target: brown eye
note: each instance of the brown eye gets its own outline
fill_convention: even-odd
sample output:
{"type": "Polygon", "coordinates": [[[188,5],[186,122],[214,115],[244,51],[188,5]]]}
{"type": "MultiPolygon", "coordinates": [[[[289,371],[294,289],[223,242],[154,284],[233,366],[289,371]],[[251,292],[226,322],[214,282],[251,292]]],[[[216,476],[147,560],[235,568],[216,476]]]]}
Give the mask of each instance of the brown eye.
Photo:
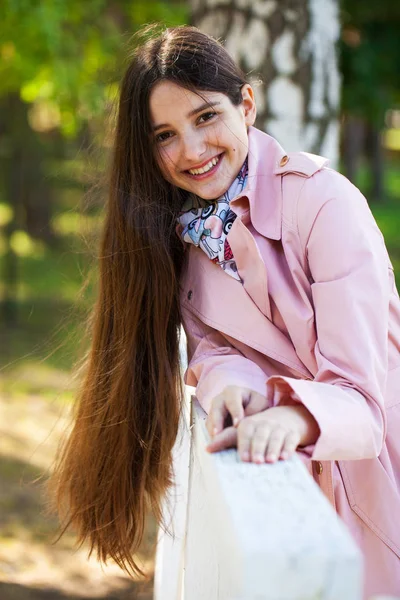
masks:
{"type": "Polygon", "coordinates": [[[156,143],[157,142],[161,142],[165,141],[171,137],[171,132],[163,132],[155,136],[156,143]]]}
{"type": "Polygon", "coordinates": [[[206,122],[212,119],[217,113],[213,111],[209,111],[209,112],[204,113],[199,117],[198,122],[201,123],[206,122]]]}

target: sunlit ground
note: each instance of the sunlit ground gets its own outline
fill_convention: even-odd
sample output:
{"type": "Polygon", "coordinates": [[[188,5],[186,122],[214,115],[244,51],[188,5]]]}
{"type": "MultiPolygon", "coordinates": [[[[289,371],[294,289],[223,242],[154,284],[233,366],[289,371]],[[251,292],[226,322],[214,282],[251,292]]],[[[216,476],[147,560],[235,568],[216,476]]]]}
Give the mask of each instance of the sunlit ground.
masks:
{"type": "MultiPolygon", "coordinates": [[[[27,362],[6,371],[0,380],[2,390],[0,407],[1,445],[0,477],[2,482],[0,493],[0,520],[1,526],[0,551],[0,596],[2,600],[14,598],[28,598],[31,589],[54,589],[54,597],[64,597],[58,593],[81,597],[92,597],[123,598],[128,590],[130,598],[150,598],[151,582],[141,586],[135,585],[114,564],[102,569],[94,559],[87,561],[87,552],[83,549],[77,551],[73,550],[74,538],[70,534],[55,545],[50,544],[57,530],[56,521],[45,516],[43,509],[44,505],[43,482],[53,459],[58,440],[66,428],[71,397],[70,376],[62,371],[47,367],[43,363],[27,362]],[[22,586],[17,596],[11,583],[22,586]]],[[[153,550],[154,528],[150,524],[143,550],[140,557],[150,578],[153,570],[153,550]]]]}
{"type": "Polygon", "coordinates": [[[34,361],[27,361],[6,369],[0,375],[1,396],[0,409],[1,448],[0,457],[0,600],[39,600],[46,598],[95,598],[120,599],[125,598],[147,600],[151,598],[155,527],[150,522],[140,558],[149,576],[149,581],[139,584],[131,581],[117,566],[112,564],[102,569],[95,559],[88,560],[86,549],[74,550],[74,537],[68,534],[55,545],[51,543],[57,531],[57,521],[44,515],[44,503],[43,483],[53,459],[58,440],[67,427],[72,392],[70,374],[34,361]]]}

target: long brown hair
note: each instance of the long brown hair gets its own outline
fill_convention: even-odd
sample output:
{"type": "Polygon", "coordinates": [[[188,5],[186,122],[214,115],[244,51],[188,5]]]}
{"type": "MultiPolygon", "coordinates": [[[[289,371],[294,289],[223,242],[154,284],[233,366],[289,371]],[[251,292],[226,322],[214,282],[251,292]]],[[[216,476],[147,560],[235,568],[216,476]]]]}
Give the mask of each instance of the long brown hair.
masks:
{"type": "Polygon", "coordinates": [[[183,396],[179,359],[179,335],[180,329],[179,282],[184,262],[184,248],[175,231],[176,219],[183,202],[183,192],[165,181],[157,165],[151,135],[149,100],[152,87],[164,78],[196,91],[215,91],[225,93],[236,106],[242,101],[241,88],[247,80],[220,43],[193,27],[181,26],[151,33],[136,49],[121,84],[107,208],[100,249],[98,298],[91,320],[91,348],[87,360],[72,431],[60,451],[50,484],[51,495],[64,523],[62,534],[70,525],[77,531],[79,544],[87,540],[101,562],[111,558],[129,573],[142,574],[134,556],[143,536],[146,515],[151,509],[158,523],[162,523],[162,500],[172,480],[171,451],[176,438],[183,396]]]}

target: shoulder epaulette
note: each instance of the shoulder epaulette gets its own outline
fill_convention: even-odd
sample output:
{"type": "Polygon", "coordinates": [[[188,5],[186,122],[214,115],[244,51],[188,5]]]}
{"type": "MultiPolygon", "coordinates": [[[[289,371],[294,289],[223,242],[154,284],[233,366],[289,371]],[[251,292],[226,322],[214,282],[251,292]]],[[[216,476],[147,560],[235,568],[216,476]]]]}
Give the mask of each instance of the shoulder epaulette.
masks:
{"type": "Polygon", "coordinates": [[[305,152],[293,152],[284,155],[278,160],[277,165],[273,172],[277,175],[283,175],[291,173],[305,177],[309,177],[329,164],[329,159],[321,156],[305,152]]]}

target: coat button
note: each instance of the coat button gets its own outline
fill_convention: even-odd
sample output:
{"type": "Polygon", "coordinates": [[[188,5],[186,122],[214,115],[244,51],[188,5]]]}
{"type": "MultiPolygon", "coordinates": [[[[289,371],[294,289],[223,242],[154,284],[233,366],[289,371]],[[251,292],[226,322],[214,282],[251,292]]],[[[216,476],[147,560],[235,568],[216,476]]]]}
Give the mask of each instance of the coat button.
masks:
{"type": "Polygon", "coordinates": [[[187,294],[187,299],[190,300],[191,300],[193,294],[192,290],[189,290],[187,294]]]}
{"type": "Polygon", "coordinates": [[[289,157],[286,155],[282,157],[279,164],[280,167],[284,167],[289,161],[289,157]]]}
{"type": "Polygon", "coordinates": [[[316,469],[319,476],[320,475],[323,473],[323,467],[322,463],[318,461],[316,465],[316,469]]]}

